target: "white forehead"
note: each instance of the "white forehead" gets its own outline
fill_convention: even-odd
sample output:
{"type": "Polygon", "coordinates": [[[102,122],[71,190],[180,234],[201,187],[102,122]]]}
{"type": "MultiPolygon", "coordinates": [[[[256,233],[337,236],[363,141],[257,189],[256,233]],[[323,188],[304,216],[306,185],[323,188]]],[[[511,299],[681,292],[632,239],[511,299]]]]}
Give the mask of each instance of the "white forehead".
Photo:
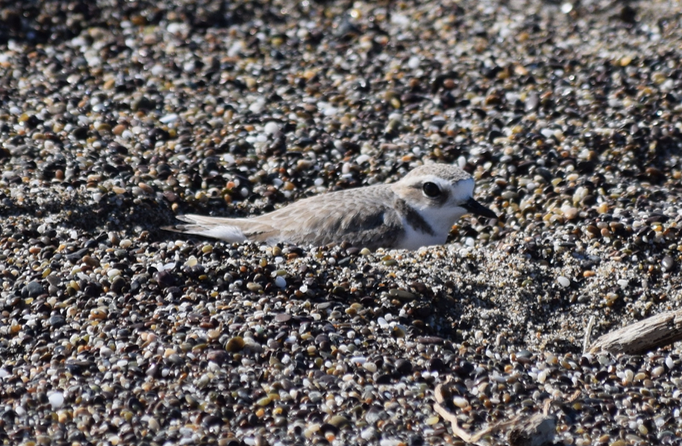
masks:
{"type": "Polygon", "coordinates": [[[473,197],[473,193],[475,184],[473,178],[469,178],[465,180],[461,180],[455,184],[451,185],[452,191],[451,193],[456,202],[465,201],[473,197]]]}

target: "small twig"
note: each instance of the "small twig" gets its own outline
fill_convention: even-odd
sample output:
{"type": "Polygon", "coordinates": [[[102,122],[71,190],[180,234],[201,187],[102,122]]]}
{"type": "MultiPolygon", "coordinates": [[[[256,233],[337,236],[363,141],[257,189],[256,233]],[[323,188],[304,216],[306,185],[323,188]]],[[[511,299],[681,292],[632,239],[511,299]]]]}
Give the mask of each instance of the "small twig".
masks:
{"type": "Polygon", "coordinates": [[[595,318],[594,316],[591,316],[588,322],[588,324],[585,331],[583,342],[583,354],[586,354],[589,349],[590,345],[591,334],[594,326],[595,318]]]}
{"type": "Polygon", "coordinates": [[[543,414],[544,416],[548,416],[549,414],[549,410],[553,402],[550,398],[546,399],[543,405],[543,414]]]}
{"type": "Polygon", "coordinates": [[[467,443],[473,443],[476,441],[472,439],[472,435],[465,431],[459,427],[457,421],[456,416],[448,411],[439,403],[434,403],[434,410],[445,420],[451,423],[451,427],[453,434],[457,436],[467,443]]]}
{"type": "Polygon", "coordinates": [[[582,393],[582,391],[580,390],[576,390],[569,398],[565,400],[565,403],[571,403],[577,399],[582,393]]]}
{"type": "MultiPolygon", "coordinates": [[[[434,390],[436,402],[434,405],[434,410],[446,420],[450,422],[453,433],[459,437],[464,441],[468,443],[474,443],[478,440],[473,439],[473,436],[459,427],[456,416],[447,410],[443,405],[445,402],[445,398],[442,389],[443,384],[439,384],[434,390]]],[[[449,382],[449,380],[445,383],[449,382]]]]}

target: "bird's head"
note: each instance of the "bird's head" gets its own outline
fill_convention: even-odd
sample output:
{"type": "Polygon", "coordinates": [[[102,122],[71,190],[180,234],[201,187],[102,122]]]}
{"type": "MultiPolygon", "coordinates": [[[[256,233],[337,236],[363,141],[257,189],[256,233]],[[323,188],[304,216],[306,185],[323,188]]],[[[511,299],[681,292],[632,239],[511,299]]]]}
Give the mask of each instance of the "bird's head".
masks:
{"type": "Polygon", "coordinates": [[[490,218],[498,218],[493,211],[482,205],[473,198],[474,180],[468,173],[456,166],[445,164],[431,164],[415,168],[399,181],[392,185],[393,191],[414,209],[419,211],[429,222],[441,221],[450,225],[463,215],[469,213],[490,218]]]}

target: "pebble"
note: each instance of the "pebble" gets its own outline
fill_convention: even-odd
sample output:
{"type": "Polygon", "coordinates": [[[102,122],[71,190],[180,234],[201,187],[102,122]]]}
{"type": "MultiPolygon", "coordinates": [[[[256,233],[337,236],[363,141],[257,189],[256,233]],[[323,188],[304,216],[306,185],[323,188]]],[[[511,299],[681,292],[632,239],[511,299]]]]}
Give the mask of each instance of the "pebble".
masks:
{"type": "Polygon", "coordinates": [[[40,283],[35,281],[32,281],[28,283],[24,289],[24,293],[29,297],[37,297],[42,294],[46,292],[44,288],[40,283]]]}
{"type": "Polygon", "coordinates": [[[48,399],[51,405],[53,410],[56,410],[60,408],[64,405],[65,400],[64,395],[60,392],[51,392],[53,393],[49,394],[48,399]]]}
{"type": "Polygon", "coordinates": [[[557,281],[561,287],[566,288],[570,286],[571,282],[568,278],[563,276],[559,276],[557,279],[557,281]]]}
{"type": "Polygon", "coordinates": [[[64,317],[60,315],[52,315],[49,320],[50,325],[54,328],[58,328],[62,326],[66,323],[66,321],[64,317]]]}
{"type": "Polygon", "coordinates": [[[279,132],[281,128],[281,126],[277,123],[272,121],[265,124],[264,129],[265,134],[269,135],[273,135],[279,132]]]}
{"type": "Polygon", "coordinates": [[[291,320],[291,315],[287,313],[280,313],[275,316],[274,320],[281,323],[285,323],[291,320]]]}
{"type": "Polygon", "coordinates": [[[674,261],[672,257],[670,256],[664,256],[661,262],[663,267],[667,270],[672,270],[674,266],[674,261]]]}

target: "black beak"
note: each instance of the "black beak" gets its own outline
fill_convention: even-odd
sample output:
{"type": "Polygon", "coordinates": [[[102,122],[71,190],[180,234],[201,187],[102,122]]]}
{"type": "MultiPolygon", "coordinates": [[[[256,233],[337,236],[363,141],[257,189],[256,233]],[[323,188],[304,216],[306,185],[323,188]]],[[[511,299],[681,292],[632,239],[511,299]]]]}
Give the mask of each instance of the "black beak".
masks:
{"type": "Polygon", "coordinates": [[[493,211],[486,207],[481,204],[472,198],[471,198],[461,206],[468,211],[473,214],[478,215],[489,218],[499,218],[493,211]]]}

